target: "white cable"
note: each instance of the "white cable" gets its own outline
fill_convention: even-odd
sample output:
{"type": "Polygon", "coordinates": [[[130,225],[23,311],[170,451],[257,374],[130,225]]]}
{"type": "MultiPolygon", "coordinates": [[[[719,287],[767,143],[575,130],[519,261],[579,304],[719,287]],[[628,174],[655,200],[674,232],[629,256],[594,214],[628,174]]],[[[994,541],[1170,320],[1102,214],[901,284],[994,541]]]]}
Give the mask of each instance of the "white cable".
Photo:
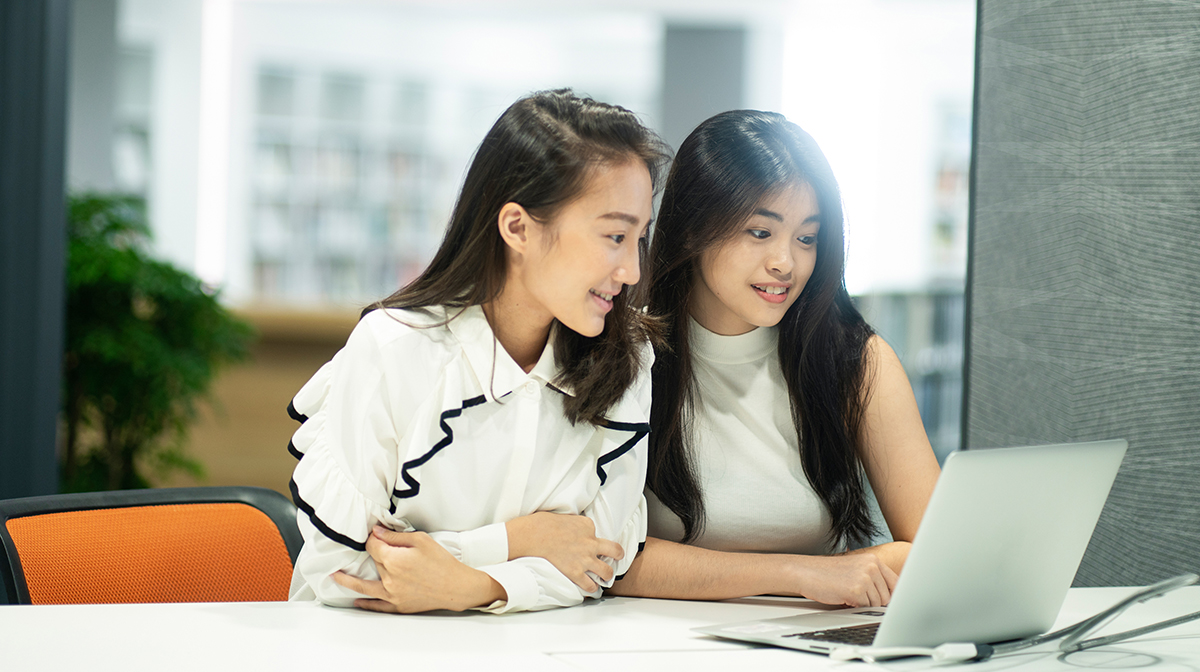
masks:
{"type": "Polygon", "coordinates": [[[979,657],[981,653],[979,645],[972,643],[947,643],[936,648],[933,657],[933,661],[937,663],[943,663],[960,662],[974,659],[979,657]]]}
{"type": "Polygon", "coordinates": [[[923,647],[876,647],[844,646],[833,649],[828,656],[833,660],[839,661],[860,660],[870,663],[893,658],[913,656],[927,656],[937,663],[961,662],[975,658],[981,653],[974,643],[948,643],[935,648],[923,647]]]}
{"type": "Polygon", "coordinates": [[[844,661],[859,659],[869,663],[873,663],[879,660],[909,656],[934,656],[934,649],[926,647],[878,647],[844,646],[833,649],[828,656],[833,660],[844,661]]]}

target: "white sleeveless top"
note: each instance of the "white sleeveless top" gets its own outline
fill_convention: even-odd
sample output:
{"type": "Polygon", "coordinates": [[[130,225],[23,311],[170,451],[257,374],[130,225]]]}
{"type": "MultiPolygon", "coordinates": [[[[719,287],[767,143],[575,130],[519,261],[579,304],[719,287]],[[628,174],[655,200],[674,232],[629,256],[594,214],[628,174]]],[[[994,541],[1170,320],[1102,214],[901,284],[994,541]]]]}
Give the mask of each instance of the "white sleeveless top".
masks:
{"type": "MultiPolygon", "coordinates": [[[[705,505],[706,524],[700,536],[691,544],[720,551],[784,552],[811,555],[832,553],[828,539],[831,528],[831,516],[804,474],[798,447],[798,435],[791,416],[789,399],[777,352],[778,328],[760,328],[738,336],[721,336],[707,330],[693,320],[689,331],[698,395],[695,422],[690,431],[692,455],[705,505]]],[[[682,522],[647,489],[648,535],[679,542],[683,535],[682,522]]]]}

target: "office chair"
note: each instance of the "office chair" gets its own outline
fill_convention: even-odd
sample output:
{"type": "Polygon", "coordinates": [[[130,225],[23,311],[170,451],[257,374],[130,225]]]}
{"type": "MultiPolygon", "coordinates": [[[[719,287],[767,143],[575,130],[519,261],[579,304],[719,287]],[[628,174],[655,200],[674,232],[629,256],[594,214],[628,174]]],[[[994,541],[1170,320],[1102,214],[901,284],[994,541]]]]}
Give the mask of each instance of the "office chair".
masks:
{"type": "Polygon", "coordinates": [[[64,604],[246,601],[286,601],[294,563],[302,544],[293,504],[277,492],[254,487],[209,487],[137,490],[60,495],[0,500],[0,574],[8,604],[64,604]]]}

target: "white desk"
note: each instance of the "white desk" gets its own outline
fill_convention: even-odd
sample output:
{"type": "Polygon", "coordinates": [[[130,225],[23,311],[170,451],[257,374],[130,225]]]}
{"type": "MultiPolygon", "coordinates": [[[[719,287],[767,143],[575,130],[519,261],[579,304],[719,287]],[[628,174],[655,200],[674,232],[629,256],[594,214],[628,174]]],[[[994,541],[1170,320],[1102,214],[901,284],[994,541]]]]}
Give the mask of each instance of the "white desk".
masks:
{"type": "MultiPolygon", "coordinates": [[[[701,636],[688,629],[697,625],[789,615],[814,606],[809,601],[762,597],[714,603],[614,598],[566,609],[498,616],[477,613],[397,616],[322,607],[315,604],[264,603],[44,606],[0,606],[0,670],[118,670],[122,672],[174,670],[233,672],[239,670],[363,670],[476,669],[563,670],[617,672],[687,670],[790,670],[841,667],[870,668],[863,663],[835,663],[821,656],[780,649],[754,647],[701,636]]],[[[1193,622],[1134,641],[1074,655],[1061,662],[1054,651],[1039,649],[970,666],[975,671],[1014,669],[1031,672],[1086,667],[1109,669],[1143,668],[1157,672],[1200,672],[1200,623],[1193,622]]],[[[1106,631],[1116,632],[1200,609],[1200,587],[1190,587],[1131,609],[1106,631]]],[[[1107,606],[1129,593],[1127,588],[1072,589],[1058,624],[1070,624],[1107,606]]],[[[912,659],[873,666],[905,672],[934,666],[926,659],[912,659]]]]}

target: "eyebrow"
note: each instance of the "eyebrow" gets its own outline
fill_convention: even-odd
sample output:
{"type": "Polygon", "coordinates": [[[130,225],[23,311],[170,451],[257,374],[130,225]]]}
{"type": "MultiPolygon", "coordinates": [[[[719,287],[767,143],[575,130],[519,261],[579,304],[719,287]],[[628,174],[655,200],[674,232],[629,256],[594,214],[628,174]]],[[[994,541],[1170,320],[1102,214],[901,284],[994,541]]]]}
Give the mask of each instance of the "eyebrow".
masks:
{"type": "MultiPolygon", "coordinates": [[[[781,223],[784,221],[783,216],[778,213],[763,208],[755,209],[754,216],[760,216],[775,220],[781,223]]],[[[812,223],[820,223],[819,214],[814,214],[804,220],[803,224],[812,223]]]]}
{"type": "Polygon", "coordinates": [[[619,212],[610,212],[601,215],[596,219],[609,219],[623,221],[635,226],[642,224],[639,218],[631,214],[619,212]]]}

